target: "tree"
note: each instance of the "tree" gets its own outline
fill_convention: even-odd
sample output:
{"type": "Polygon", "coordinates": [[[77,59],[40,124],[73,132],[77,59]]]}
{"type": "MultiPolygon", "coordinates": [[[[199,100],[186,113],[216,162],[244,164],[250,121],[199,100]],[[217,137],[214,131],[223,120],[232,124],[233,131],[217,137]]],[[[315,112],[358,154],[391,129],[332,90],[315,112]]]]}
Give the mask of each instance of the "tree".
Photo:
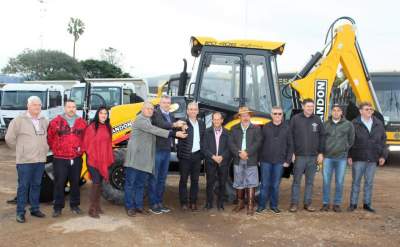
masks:
{"type": "Polygon", "coordinates": [[[72,34],[74,39],[73,46],[73,58],[76,58],[75,54],[76,47],[76,43],[80,37],[84,32],[85,28],[85,23],[84,25],[83,21],[78,18],[72,18],[71,16],[68,26],[67,31],[71,34],[72,34]]]}
{"type": "Polygon", "coordinates": [[[109,63],[116,66],[120,66],[121,59],[123,54],[116,49],[112,47],[109,47],[104,49],[101,52],[101,59],[108,62],[109,63]]]}
{"type": "Polygon", "coordinates": [[[23,76],[28,80],[71,80],[80,78],[81,69],[79,63],[71,57],[63,52],[51,50],[44,50],[40,49],[35,51],[29,49],[25,50],[14,58],[10,58],[8,63],[2,70],[3,73],[10,74],[19,74],[23,76]]]}
{"type": "Polygon", "coordinates": [[[101,61],[92,59],[88,59],[80,62],[84,77],[89,78],[129,78],[132,76],[128,73],[124,73],[121,68],[118,67],[106,61],[101,61]]]}

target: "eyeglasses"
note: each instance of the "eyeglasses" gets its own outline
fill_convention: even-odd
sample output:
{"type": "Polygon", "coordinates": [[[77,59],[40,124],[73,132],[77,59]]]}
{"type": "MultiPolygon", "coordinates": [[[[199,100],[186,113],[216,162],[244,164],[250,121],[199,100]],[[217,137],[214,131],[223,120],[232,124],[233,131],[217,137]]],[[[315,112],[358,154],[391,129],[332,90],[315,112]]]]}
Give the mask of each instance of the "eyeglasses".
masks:
{"type": "Polygon", "coordinates": [[[373,111],[373,108],[365,108],[362,110],[369,111],[373,111]]]}
{"type": "Polygon", "coordinates": [[[272,113],[272,115],[282,115],[284,113],[278,113],[274,112],[276,113],[272,113]]]}

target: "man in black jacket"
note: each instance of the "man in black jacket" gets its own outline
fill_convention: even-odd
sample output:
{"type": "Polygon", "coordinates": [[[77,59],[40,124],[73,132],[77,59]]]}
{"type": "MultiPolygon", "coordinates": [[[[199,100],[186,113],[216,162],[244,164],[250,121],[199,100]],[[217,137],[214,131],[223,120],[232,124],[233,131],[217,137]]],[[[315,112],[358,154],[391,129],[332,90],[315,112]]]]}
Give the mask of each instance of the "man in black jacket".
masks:
{"type": "Polygon", "coordinates": [[[290,125],[293,137],[295,159],[294,170],[294,175],[292,187],[291,204],[289,211],[292,212],[297,212],[299,202],[301,181],[304,173],[306,181],[304,196],[304,209],[310,212],[316,211],[311,205],[312,201],[313,186],[317,165],[317,163],[321,164],[323,160],[324,142],[324,127],[320,118],[314,114],[314,101],[311,99],[304,99],[302,103],[303,112],[296,115],[291,119],[290,125]]]}
{"type": "MultiPolygon", "coordinates": [[[[171,137],[165,138],[157,136],[156,142],[156,146],[155,167],[154,176],[151,177],[149,185],[150,212],[157,214],[166,213],[171,210],[163,204],[163,196],[165,189],[165,184],[169,168],[171,148],[173,144],[174,139],[171,137]]],[[[160,100],[159,106],[154,112],[152,119],[152,123],[153,125],[163,129],[170,130],[178,128],[183,128],[187,127],[186,122],[179,120],[177,122],[170,112],[171,100],[170,96],[166,95],[163,95],[160,100]]]]}
{"type": "Polygon", "coordinates": [[[360,185],[362,177],[364,177],[364,210],[371,212],[375,212],[371,205],[374,177],[377,163],[381,166],[383,166],[387,157],[388,153],[386,145],[386,135],[383,123],[375,117],[372,116],[373,110],[371,103],[367,102],[362,102],[359,106],[361,116],[353,120],[353,123],[355,131],[355,139],[354,144],[350,150],[348,161],[349,165],[352,165],[352,186],[349,211],[354,211],[357,207],[360,185]]]}
{"type": "Polygon", "coordinates": [[[187,112],[188,118],[186,121],[188,127],[186,131],[188,135],[186,139],[179,139],[178,144],[178,154],[180,170],[179,193],[181,206],[184,211],[188,209],[187,183],[189,175],[191,183],[190,189],[189,206],[192,211],[197,211],[197,196],[199,188],[198,181],[201,167],[202,153],[202,141],[205,130],[205,126],[204,122],[196,118],[199,112],[198,103],[196,102],[190,102],[187,107],[187,112]]]}
{"type": "Polygon", "coordinates": [[[205,207],[208,210],[213,208],[213,198],[215,181],[218,179],[218,195],[217,206],[218,210],[224,210],[223,202],[225,193],[225,186],[227,178],[230,161],[230,151],[228,145],[228,141],[229,135],[227,130],[222,127],[222,124],[224,120],[222,114],[219,112],[214,112],[212,115],[213,126],[209,128],[205,131],[203,142],[203,153],[205,157],[207,184],[206,188],[207,194],[207,201],[205,207]]]}
{"type": "Polygon", "coordinates": [[[283,171],[283,167],[288,167],[292,160],[293,152],[292,134],[288,124],[285,123],[283,119],[283,112],[282,108],[278,106],[274,106],[271,113],[272,117],[272,121],[263,126],[262,131],[263,142],[260,151],[261,179],[260,196],[257,211],[257,213],[261,213],[265,210],[267,201],[269,201],[271,210],[276,213],[281,213],[278,207],[279,195],[279,187],[283,171]]]}
{"type": "Polygon", "coordinates": [[[255,189],[259,185],[258,170],[258,153],[262,138],[260,128],[250,122],[252,112],[246,107],[240,107],[238,114],[241,122],[232,128],[229,143],[229,147],[231,151],[231,155],[233,156],[234,170],[234,182],[233,186],[236,190],[238,201],[238,205],[233,210],[234,212],[238,212],[244,209],[244,192],[246,191],[248,200],[247,211],[248,215],[254,215],[255,189]]]}

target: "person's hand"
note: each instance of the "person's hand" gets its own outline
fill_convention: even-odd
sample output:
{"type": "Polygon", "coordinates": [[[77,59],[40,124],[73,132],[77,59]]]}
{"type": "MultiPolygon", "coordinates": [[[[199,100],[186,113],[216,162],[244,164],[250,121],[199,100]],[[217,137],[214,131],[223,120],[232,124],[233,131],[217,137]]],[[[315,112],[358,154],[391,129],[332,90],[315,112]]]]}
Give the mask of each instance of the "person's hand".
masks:
{"type": "Polygon", "coordinates": [[[383,158],[379,158],[379,166],[383,166],[385,162],[385,159],[383,158]]]}
{"type": "Polygon", "coordinates": [[[239,157],[243,160],[247,160],[248,159],[248,155],[247,152],[242,150],[243,151],[239,151],[239,157]]]}
{"type": "Polygon", "coordinates": [[[211,157],[214,162],[218,163],[218,158],[217,157],[219,156],[214,155],[211,157]]]}
{"type": "Polygon", "coordinates": [[[182,125],[181,130],[185,132],[186,132],[187,128],[188,130],[188,124],[187,126],[186,122],[182,125]]]}
{"type": "Polygon", "coordinates": [[[174,128],[182,128],[184,124],[185,126],[186,122],[181,120],[179,120],[173,123],[173,125],[174,128]]]}
{"type": "Polygon", "coordinates": [[[283,167],[289,167],[289,164],[286,162],[284,162],[283,165],[283,167]]]}
{"type": "Polygon", "coordinates": [[[185,139],[187,136],[187,134],[182,131],[177,131],[175,135],[176,135],[176,137],[183,139],[185,139]]]}
{"type": "Polygon", "coordinates": [[[318,164],[322,164],[323,160],[324,159],[323,154],[319,154],[317,158],[317,162],[318,164]]]}
{"type": "Polygon", "coordinates": [[[348,160],[347,161],[350,166],[351,166],[353,162],[352,159],[353,158],[348,158],[348,160]]]}
{"type": "Polygon", "coordinates": [[[215,161],[219,164],[221,164],[223,160],[223,157],[219,155],[220,156],[216,156],[217,161],[215,161]]]}

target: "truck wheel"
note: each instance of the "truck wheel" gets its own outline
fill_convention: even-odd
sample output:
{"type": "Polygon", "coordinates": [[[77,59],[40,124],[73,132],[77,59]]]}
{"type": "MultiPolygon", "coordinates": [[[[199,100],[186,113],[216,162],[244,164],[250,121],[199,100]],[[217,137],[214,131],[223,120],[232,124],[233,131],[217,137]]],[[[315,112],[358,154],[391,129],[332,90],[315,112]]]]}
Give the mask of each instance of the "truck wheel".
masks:
{"type": "Polygon", "coordinates": [[[114,203],[112,204],[123,205],[124,203],[124,187],[125,177],[123,164],[124,162],[126,150],[124,149],[115,149],[114,152],[114,163],[108,168],[109,174],[109,181],[104,181],[103,179],[102,186],[102,194],[103,198],[110,202],[114,203]]]}

